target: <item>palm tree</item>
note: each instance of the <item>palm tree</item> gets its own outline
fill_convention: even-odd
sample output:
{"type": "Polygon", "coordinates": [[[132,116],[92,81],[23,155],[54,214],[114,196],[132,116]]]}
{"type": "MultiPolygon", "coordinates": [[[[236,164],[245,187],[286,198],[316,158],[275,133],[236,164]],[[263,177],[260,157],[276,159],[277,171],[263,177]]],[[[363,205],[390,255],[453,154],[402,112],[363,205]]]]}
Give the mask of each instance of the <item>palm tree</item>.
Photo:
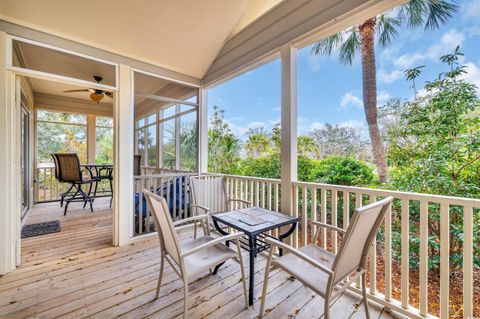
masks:
{"type": "Polygon", "coordinates": [[[365,21],[344,31],[337,33],[315,43],[312,48],[312,53],[319,55],[331,55],[334,50],[338,50],[340,62],[346,65],[351,65],[357,53],[361,52],[363,91],[363,101],[365,114],[372,146],[372,150],[380,181],[385,183],[387,179],[387,164],[377,122],[377,100],[375,54],[375,39],[376,35],[381,47],[387,47],[398,34],[400,26],[407,25],[410,29],[421,27],[427,30],[434,30],[449,20],[458,7],[453,0],[411,0],[406,3],[365,21]]]}
{"type": "Polygon", "coordinates": [[[248,135],[248,139],[245,143],[245,149],[249,157],[253,158],[257,158],[269,152],[270,148],[270,141],[268,135],[263,132],[252,132],[248,135]]]}
{"type": "Polygon", "coordinates": [[[319,146],[314,138],[309,136],[303,135],[299,135],[297,141],[298,155],[309,157],[314,157],[312,158],[318,159],[319,157],[319,153],[320,149],[319,146]]]}

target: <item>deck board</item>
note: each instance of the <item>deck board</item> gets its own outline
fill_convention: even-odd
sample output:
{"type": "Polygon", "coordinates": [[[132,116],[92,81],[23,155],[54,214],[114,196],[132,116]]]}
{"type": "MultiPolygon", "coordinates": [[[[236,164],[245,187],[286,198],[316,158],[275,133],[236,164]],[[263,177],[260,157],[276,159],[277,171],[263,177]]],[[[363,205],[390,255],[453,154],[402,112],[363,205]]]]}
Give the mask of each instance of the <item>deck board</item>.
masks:
{"type": "MultiPolygon", "coordinates": [[[[0,318],[182,318],[183,296],[182,284],[170,266],[166,266],[159,300],[152,301],[155,291],[159,267],[159,256],[158,239],[154,236],[123,247],[111,247],[112,217],[107,201],[96,201],[94,213],[73,204],[66,217],[57,203],[42,204],[34,208],[28,217],[27,224],[56,219],[60,220],[62,232],[22,240],[22,265],[14,272],[0,278],[0,318]]],[[[261,293],[266,258],[262,254],[256,259],[255,286],[256,301],[253,307],[246,310],[243,297],[239,265],[232,261],[225,264],[216,275],[204,275],[192,281],[189,286],[191,297],[189,318],[230,319],[254,318],[258,316],[259,304],[258,297],[261,293]]],[[[282,271],[274,270],[270,275],[266,305],[267,311],[265,318],[322,318],[323,300],[282,271]]],[[[363,306],[356,307],[362,298],[351,294],[345,294],[331,306],[332,318],[364,318],[363,306]]],[[[400,318],[386,313],[383,309],[371,304],[372,318],[379,319],[400,318]]],[[[191,236],[191,232],[187,229],[181,233],[182,238],[191,236]]]]}

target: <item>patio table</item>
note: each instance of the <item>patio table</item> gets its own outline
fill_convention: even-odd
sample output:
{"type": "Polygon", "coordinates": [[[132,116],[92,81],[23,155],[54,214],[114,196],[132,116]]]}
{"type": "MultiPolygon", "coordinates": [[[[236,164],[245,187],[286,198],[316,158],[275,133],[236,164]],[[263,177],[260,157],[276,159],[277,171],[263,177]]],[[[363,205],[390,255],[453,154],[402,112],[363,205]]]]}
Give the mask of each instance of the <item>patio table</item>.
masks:
{"type": "Polygon", "coordinates": [[[97,191],[98,181],[95,185],[94,198],[101,197],[109,197],[113,195],[112,179],[113,169],[113,164],[81,164],[80,167],[88,170],[92,178],[97,177],[99,181],[105,180],[109,180],[110,191],[106,191],[101,195],[96,195],[97,191]]]}
{"type": "MultiPolygon", "coordinates": [[[[224,236],[229,233],[224,229],[224,225],[245,233],[246,238],[241,241],[241,247],[249,252],[249,306],[253,305],[254,297],[254,259],[258,253],[267,250],[270,246],[265,240],[266,237],[273,237],[266,232],[278,229],[279,231],[278,239],[281,241],[291,235],[295,229],[299,218],[258,207],[253,207],[244,209],[220,213],[212,215],[213,223],[217,231],[224,236]],[[280,233],[283,226],[290,226],[284,233],[280,233]]],[[[221,264],[215,268],[214,273],[216,273],[221,264]]],[[[283,253],[280,250],[280,255],[283,253]]]]}

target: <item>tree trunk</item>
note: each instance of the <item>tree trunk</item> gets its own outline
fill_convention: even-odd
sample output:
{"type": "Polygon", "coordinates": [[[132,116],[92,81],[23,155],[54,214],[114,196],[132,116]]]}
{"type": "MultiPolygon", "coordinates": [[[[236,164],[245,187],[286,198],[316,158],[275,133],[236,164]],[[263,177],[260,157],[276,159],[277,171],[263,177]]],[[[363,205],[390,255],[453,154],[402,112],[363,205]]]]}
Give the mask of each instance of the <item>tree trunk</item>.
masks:
{"type": "Polygon", "coordinates": [[[379,130],[377,120],[377,100],[376,77],[375,55],[374,42],[374,30],[376,21],[375,18],[371,18],[363,23],[360,27],[361,44],[362,64],[363,98],[366,120],[368,125],[373,154],[380,182],[385,183],[387,180],[387,166],[382,141],[379,130]]]}

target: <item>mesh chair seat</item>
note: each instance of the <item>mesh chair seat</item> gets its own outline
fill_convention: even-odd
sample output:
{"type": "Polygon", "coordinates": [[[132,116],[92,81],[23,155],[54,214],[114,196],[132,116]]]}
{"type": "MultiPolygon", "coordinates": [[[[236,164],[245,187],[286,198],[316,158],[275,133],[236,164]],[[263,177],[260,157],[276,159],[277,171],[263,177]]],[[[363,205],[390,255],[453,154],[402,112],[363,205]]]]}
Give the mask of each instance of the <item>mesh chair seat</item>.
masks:
{"type": "MultiPolygon", "coordinates": [[[[212,246],[195,253],[184,258],[185,269],[189,278],[197,275],[205,271],[205,269],[216,268],[214,267],[230,259],[237,257],[237,252],[223,244],[217,244],[219,245],[212,246]]],[[[209,236],[203,236],[204,240],[201,240],[205,243],[213,240],[213,238],[209,236]]]]}
{"type": "MultiPolygon", "coordinates": [[[[304,261],[292,254],[288,253],[272,261],[272,265],[278,266],[302,282],[308,282],[322,297],[325,296],[327,284],[329,276],[324,272],[304,261]]],[[[316,245],[311,244],[298,249],[308,256],[329,269],[332,269],[333,263],[335,259],[336,255],[316,245]]]]}

